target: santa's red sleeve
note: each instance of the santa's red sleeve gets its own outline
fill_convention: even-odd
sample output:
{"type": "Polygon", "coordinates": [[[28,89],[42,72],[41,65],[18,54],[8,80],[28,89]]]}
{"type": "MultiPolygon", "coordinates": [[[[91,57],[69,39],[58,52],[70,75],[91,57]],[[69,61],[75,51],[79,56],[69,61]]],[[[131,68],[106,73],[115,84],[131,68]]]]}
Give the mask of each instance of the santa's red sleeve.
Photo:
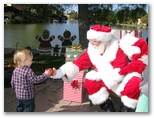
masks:
{"type": "Polygon", "coordinates": [[[137,61],[133,61],[129,63],[131,64],[129,64],[120,70],[119,74],[124,75],[125,75],[132,72],[137,72],[141,74],[144,70],[146,66],[147,65],[143,63],[143,62],[139,60],[137,61]]]}
{"type": "Polygon", "coordinates": [[[86,49],[85,52],[82,54],[81,54],[79,58],[72,63],[79,67],[79,71],[88,69],[89,68],[93,65],[92,64],[87,51],[86,49]]]}
{"type": "Polygon", "coordinates": [[[67,77],[67,81],[72,81],[72,79],[81,71],[89,68],[93,65],[92,64],[88,55],[87,50],[86,50],[73,62],[67,62],[62,66],[60,68],[65,74],[66,75],[62,78],[66,80],[67,77]]]}
{"type": "Polygon", "coordinates": [[[124,53],[122,49],[121,51],[120,47],[117,53],[116,58],[115,60],[111,62],[111,64],[113,67],[114,68],[121,68],[125,67],[128,63],[129,59],[128,58],[124,53]]]}

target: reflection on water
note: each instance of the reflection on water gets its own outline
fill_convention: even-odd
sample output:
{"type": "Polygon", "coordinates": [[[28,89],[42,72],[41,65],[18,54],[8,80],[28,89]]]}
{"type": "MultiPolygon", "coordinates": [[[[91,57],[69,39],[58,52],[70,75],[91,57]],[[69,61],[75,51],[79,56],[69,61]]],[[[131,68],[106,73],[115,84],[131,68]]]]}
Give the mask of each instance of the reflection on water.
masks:
{"type": "MultiPolygon", "coordinates": [[[[55,44],[59,44],[61,47],[61,41],[57,38],[59,34],[63,36],[63,34],[66,29],[70,31],[71,32],[71,36],[76,35],[76,39],[73,42],[73,44],[77,44],[79,43],[78,22],[77,20],[70,20],[72,21],[67,21],[67,23],[52,23],[54,24],[49,23],[45,24],[4,24],[4,47],[7,48],[16,48],[16,45],[18,41],[18,46],[23,47],[29,46],[34,49],[38,48],[39,44],[35,37],[38,35],[41,35],[43,30],[46,29],[48,29],[50,31],[50,35],[54,35],[55,37],[55,39],[51,42],[52,46],[55,46],[55,44]]],[[[148,35],[148,30],[146,29],[145,28],[142,32],[143,39],[144,37],[145,39],[148,35]]],[[[124,29],[125,27],[113,26],[112,28],[124,29]]],[[[126,29],[130,29],[130,27],[126,27],[128,28],[126,29]]]]}

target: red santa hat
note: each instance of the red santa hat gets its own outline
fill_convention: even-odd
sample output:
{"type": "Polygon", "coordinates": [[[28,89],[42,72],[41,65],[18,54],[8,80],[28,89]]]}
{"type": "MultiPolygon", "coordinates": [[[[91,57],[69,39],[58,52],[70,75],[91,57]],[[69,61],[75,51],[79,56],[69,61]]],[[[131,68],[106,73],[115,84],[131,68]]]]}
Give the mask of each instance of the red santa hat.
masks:
{"type": "Polygon", "coordinates": [[[112,35],[111,32],[111,28],[107,26],[102,26],[98,24],[99,25],[93,25],[90,30],[87,31],[87,38],[88,40],[93,39],[95,39],[97,41],[107,42],[107,41],[111,40],[112,35]]]}

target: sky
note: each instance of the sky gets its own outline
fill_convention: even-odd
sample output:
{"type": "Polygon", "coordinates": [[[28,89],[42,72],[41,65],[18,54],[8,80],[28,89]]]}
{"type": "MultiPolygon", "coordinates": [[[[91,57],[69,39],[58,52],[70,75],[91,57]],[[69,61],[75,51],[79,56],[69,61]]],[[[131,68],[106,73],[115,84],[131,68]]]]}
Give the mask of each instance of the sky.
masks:
{"type": "MultiPolygon", "coordinates": [[[[113,8],[113,10],[117,8],[117,6],[116,4],[113,8]]],[[[148,14],[148,6],[147,4],[146,11],[148,14]]]]}
{"type": "MultiPolygon", "coordinates": [[[[0,99],[1,104],[0,111],[1,111],[0,116],[6,118],[4,117],[17,118],[28,118],[32,117],[32,118],[37,116],[37,118],[47,117],[51,118],[55,115],[51,113],[47,114],[39,113],[29,114],[21,113],[23,114],[9,113],[4,113],[4,81],[3,83],[4,75],[4,52],[4,23],[3,19],[4,13],[4,4],[10,4],[8,3],[15,4],[56,4],[87,4],[87,1],[80,0],[73,1],[75,0],[67,0],[67,2],[66,2],[59,0],[39,0],[39,3],[38,0],[1,0],[1,17],[0,22],[1,20],[0,26],[2,29],[0,30],[1,32],[1,37],[0,44],[1,50],[0,57],[1,55],[0,71],[2,76],[1,77],[1,87],[0,85],[1,93],[1,101],[0,99]]],[[[134,1],[126,0],[110,0],[106,1],[100,0],[89,0],[88,3],[89,4],[130,4],[149,4],[149,25],[150,23],[148,30],[149,28],[149,53],[150,59],[149,57],[150,66],[149,64],[150,76],[150,83],[154,83],[153,80],[154,80],[153,73],[151,73],[154,66],[153,65],[153,61],[154,59],[152,59],[154,55],[154,53],[151,53],[154,49],[150,49],[154,47],[154,46],[152,46],[154,41],[153,40],[154,31],[153,27],[154,27],[153,23],[154,19],[153,18],[154,8],[154,4],[152,4],[152,0],[132,0],[134,1]]],[[[118,118],[129,118],[134,116],[137,117],[144,118],[148,116],[148,117],[152,117],[154,114],[152,107],[153,106],[153,96],[154,94],[150,94],[150,102],[149,107],[150,105],[151,111],[147,114],[136,114],[132,113],[128,115],[127,114],[105,114],[101,113],[97,114],[91,113],[84,114],[76,113],[71,113],[61,114],[62,118],[63,116],[67,116],[67,118],[72,118],[76,117],[85,116],[89,118],[95,118],[93,117],[101,118],[105,116],[105,115],[108,117],[113,117],[118,116],[118,118]]],[[[150,86],[151,91],[154,90],[153,86],[150,86]]],[[[57,113],[56,115],[58,116],[57,113]]]]}
{"type": "MultiPolygon", "coordinates": [[[[73,10],[77,12],[78,12],[78,6],[76,5],[70,10],[73,10]]],[[[147,4],[146,11],[148,14],[148,6],[147,4]]],[[[112,9],[114,10],[117,6],[116,6],[112,9]]]]}

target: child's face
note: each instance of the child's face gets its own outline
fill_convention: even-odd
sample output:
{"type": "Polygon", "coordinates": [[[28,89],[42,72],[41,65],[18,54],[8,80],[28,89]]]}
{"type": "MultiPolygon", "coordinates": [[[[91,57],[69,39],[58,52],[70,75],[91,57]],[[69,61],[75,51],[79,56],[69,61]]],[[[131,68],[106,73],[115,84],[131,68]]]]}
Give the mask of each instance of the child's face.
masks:
{"type": "Polygon", "coordinates": [[[33,59],[27,59],[24,63],[24,65],[30,67],[33,61],[31,60],[33,59]]]}

